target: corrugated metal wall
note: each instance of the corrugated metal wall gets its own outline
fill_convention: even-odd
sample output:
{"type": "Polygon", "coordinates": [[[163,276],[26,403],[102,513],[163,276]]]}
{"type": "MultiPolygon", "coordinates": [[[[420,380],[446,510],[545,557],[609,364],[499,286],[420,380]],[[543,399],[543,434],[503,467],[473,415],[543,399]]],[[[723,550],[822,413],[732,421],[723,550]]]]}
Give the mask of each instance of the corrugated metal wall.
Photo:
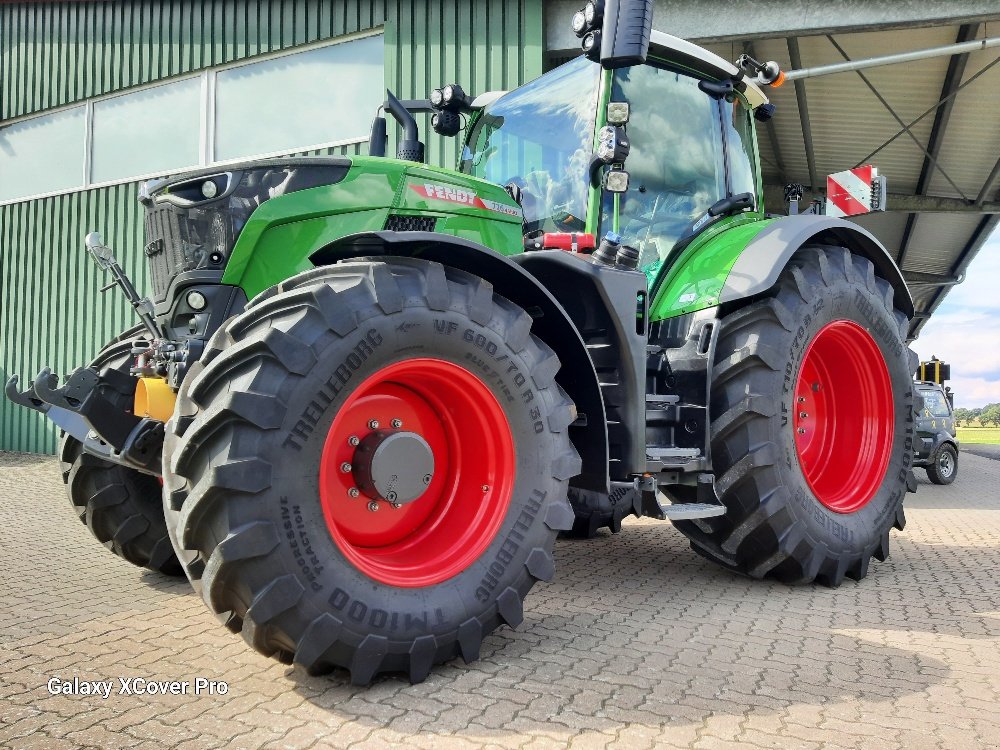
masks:
{"type": "MultiPolygon", "coordinates": [[[[202,68],[379,26],[386,27],[386,84],[404,99],[425,96],[432,87],[457,80],[470,92],[509,89],[542,73],[542,0],[381,0],[373,3],[359,0],[217,0],[174,2],[41,2],[0,4],[0,121],[202,68]]],[[[31,377],[46,363],[61,374],[88,360],[106,340],[133,323],[131,311],[116,291],[101,295],[96,291],[106,281],[86,259],[81,238],[92,229],[101,231],[141,290],[147,279],[142,258],[142,218],[135,183],[0,206],[0,378],[16,373],[31,377]]],[[[0,398],[0,450],[53,452],[56,434],[45,420],[0,398]]],[[[452,165],[457,152],[457,143],[428,135],[428,162],[452,165]]],[[[364,145],[333,150],[339,153],[367,152],[364,145]]]]}

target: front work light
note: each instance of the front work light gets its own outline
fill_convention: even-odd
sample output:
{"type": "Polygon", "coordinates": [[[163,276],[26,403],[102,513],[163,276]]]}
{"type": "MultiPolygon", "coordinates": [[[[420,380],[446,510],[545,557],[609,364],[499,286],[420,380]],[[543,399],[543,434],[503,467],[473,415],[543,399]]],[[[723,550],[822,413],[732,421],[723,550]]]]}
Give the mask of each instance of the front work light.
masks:
{"type": "Polygon", "coordinates": [[[624,193],[628,190],[629,182],[629,173],[621,169],[613,169],[605,173],[603,180],[603,186],[605,190],[614,193],[624,193]]]}
{"type": "Polygon", "coordinates": [[[592,27],[601,22],[603,14],[603,0],[596,2],[593,0],[589,0],[584,7],[583,11],[586,23],[588,26],[592,27]]]}
{"type": "Polygon", "coordinates": [[[588,26],[584,12],[582,10],[575,13],[572,19],[571,26],[574,33],[579,39],[586,34],[588,26]]]}
{"type": "Polygon", "coordinates": [[[607,107],[606,118],[608,123],[614,125],[624,125],[629,121],[630,115],[630,107],[628,102],[609,102],[607,107]]]}
{"type": "Polygon", "coordinates": [[[462,128],[462,123],[461,118],[457,113],[445,110],[432,115],[431,120],[431,125],[433,130],[440,135],[448,137],[452,137],[458,134],[462,128]]]}
{"type": "Polygon", "coordinates": [[[616,126],[609,125],[601,128],[598,135],[599,141],[597,152],[598,158],[606,164],[619,164],[624,162],[630,152],[630,142],[623,129],[616,126]]]}

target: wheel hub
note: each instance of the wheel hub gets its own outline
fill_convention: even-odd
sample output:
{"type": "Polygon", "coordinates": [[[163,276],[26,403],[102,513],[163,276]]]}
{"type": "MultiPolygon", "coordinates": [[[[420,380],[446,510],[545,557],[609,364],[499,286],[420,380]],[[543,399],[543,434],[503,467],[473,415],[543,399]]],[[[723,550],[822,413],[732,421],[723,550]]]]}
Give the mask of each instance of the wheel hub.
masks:
{"type": "Polygon", "coordinates": [[[362,440],[355,451],[352,463],[355,480],[359,489],[366,495],[376,500],[384,500],[401,505],[411,502],[422,496],[433,478],[434,464],[433,451],[425,439],[415,432],[394,432],[378,430],[371,433],[362,440]]]}

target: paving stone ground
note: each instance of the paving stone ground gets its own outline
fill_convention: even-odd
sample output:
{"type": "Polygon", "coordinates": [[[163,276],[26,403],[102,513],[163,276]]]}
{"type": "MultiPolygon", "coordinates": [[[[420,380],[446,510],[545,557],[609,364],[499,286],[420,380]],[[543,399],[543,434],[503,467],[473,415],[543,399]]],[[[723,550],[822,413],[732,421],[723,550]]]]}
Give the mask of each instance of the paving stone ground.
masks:
{"type": "Polygon", "coordinates": [[[442,665],[420,686],[389,677],[366,689],[349,686],[344,673],[317,678],[259,656],[217,622],[185,582],[136,569],[103,549],[78,522],[65,499],[53,458],[0,453],[0,745],[12,748],[344,748],[645,748],[956,749],[1000,746],[1000,461],[962,453],[959,479],[944,489],[921,480],[918,495],[909,497],[907,530],[893,534],[891,558],[861,583],[847,581],[838,589],[791,587],[739,578],[699,558],[668,524],[644,520],[628,523],[620,535],[558,543],[556,582],[538,586],[526,602],[525,622],[517,632],[505,629],[487,638],[480,663],[442,665]],[[90,680],[140,677],[159,680],[225,680],[227,695],[136,696],[72,697],[47,693],[49,677],[90,680]]]}

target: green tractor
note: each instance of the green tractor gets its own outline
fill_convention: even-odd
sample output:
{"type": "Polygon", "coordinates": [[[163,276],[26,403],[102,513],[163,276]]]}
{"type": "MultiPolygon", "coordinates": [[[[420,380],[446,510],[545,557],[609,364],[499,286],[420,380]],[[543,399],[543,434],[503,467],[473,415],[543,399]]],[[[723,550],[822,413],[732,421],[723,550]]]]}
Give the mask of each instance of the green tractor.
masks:
{"type": "Polygon", "coordinates": [[[358,685],[390,671],[421,681],[438,662],[477,659],[484,637],[502,624],[518,626],[529,589],[554,575],[553,546],[559,533],[588,537],[633,515],[671,520],[697,553],[740,574],[832,586],[866,576],[871,558],[886,559],[891,527],[903,528],[903,495],[913,489],[914,393],[906,334],[912,303],[899,270],[879,241],[855,224],[823,215],[765,214],[754,123],[774,114],[762,89],[782,76],[776,65],[743,57],[735,65],[681,39],[650,30],[652,2],[591,2],[572,20],[585,54],[514,91],[472,96],[451,84],[416,102],[389,97],[373,125],[370,157],[285,158],[229,165],[148,183],[142,189],[151,293],[141,300],[98,234],[88,236],[87,249],[127,295],[143,321],[62,382],[45,369],[24,391],[9,381],[7,397],[44,413],[64,430],[62,457],[71,500],[97,537],[131,562],[166,572],[183,570],[211,610],[259,651],[316,672],[345,667],[358,685]],[[426,166],[414,112],[430,113],[435,132],[466,137],[458,171],[426,166]],[[384,158],[387,114],[401,125],[397,159],[384,158]]]}

